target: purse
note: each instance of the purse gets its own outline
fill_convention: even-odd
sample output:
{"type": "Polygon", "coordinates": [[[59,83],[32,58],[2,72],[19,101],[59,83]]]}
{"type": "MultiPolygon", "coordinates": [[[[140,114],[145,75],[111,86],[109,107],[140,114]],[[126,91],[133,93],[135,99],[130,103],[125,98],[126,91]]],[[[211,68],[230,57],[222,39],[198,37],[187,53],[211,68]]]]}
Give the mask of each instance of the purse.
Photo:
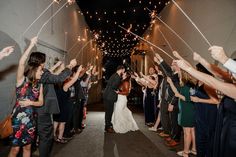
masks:
{"type": "MultiPolygon", "coordinates": [[[[7,116],[4,120],[3,119],[0,123],[0,139],[3,139],[8,137],[13,133],[12,122],[12,117],[13,113],[8,115],[7,116]]],[[[12,105],[13,107],[15,91],[14,89],[12,98],[11,102],[11,106],[10,104],[9,107],[10,109],[12,105]]]]}
{"type": "Polygon", "coordinates": [[[2,139],[6,138],[12,134],[13,133],[12,122],[12,115],[8,115],[1,123],[0,121],[0,139],[2,139]]]}

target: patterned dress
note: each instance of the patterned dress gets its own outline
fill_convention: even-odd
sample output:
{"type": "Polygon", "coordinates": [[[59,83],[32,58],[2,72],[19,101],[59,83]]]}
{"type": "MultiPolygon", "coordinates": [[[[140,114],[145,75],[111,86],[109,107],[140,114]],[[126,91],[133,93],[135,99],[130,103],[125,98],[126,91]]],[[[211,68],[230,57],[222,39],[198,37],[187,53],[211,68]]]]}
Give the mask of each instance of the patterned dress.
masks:
{"type": "Polygon", "coordinates": [[[34,139],[35,139],[36,121],[36,114],[33,106],[21,107],[19,104],[19,100],[28,99],[32,101],[37,101],[39,96],[40,88],[40,84],[33,84],[28,81],[25,78],[25,81],[18,87],[16,87],[16,102],[13,111],[12,121],[13,133],[11,136],[12,146],[22,146],[27,145],[33,143],[34,139]]]}

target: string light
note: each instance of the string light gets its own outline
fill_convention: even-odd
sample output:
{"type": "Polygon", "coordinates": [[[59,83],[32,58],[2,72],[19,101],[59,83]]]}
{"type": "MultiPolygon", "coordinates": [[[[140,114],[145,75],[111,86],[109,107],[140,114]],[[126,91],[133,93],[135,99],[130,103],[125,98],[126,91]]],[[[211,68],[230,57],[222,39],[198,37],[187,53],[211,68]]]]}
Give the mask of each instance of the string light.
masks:
{"type": "MultiPolygon", "coordinates": [[[[101,46],[96,47],[100,50],[108,52],[110,52],[106,55],[110,56],[110,54],[114,54],[111,56],[118,56],[130,54],[133,50],[133,46],[138,44],[139,38],[136,37],[138,36],[134,36],[134,37],[130,34],[121,30],[117,32],[116,29],[110,29],[108,30],[104,30],[99,39],[98,38],[96,42],[101,46]],[[109,33],[116,34],[123,34],[117,38],[111,37],[113,36],[109,33]],[[112,53],[115,52],[115,54],[112,53]],[[124,49],[127,48],[126,50],[124,49]]],[[[140,6],[138,11],[137,6],[134,7],[132,7],[128,10],[124,9],[120,10],[112,10],[114,11],[109,10],[105,11],[105,10],[101,11],[99,10],[91,12],[85,10],[84,13],[86,13],[90,19],[97,19],[97,21],[102,21],[97,25],[101,25],[105,23],[106,23],[110,25],[115,25],[119,24],[123,26],[127,26],[127,23],[120,21],[122,22],[113,21],[110,17],[100,16],[98,15],[104,15],[108,14],[108,13],[113,15],[126,14],[133,13],[137,14],[140,9],[140,6]]],[[[136,32],[143,31],[147,28],[151,30],[155,23],[155,18],[151,18],[150,23],[151,24],[147,26],[145,23],[144,25],[140,24],[133,25],[133,29],[131,25],[131,29],[132,29],[136,32]]],[[[130,3],[137,5],[144,3],[146,4],[144,5],[153,5],[152,8],[157,8],[158,4],[163,6],[163,2],[165,4],[166,1],[159,1],[155,2],[150,0],[146,2],[145,2],[141,0],[133,1],[129,0],[130,3]],[[156,5],[153,4],[155,3],[156,5]]],[[[96,32],[102,33],[102,31],[96,29],[96,32]]],[[[143,9],[146,10],[146,7],[142,7],[143,9]]],[[[82,14],[80,11],[77,13],[82,14]]],[[[171,1],[166,2],[169,4],[170,2],[171,1]]],[[[95,32],[93,31],[95,30],[91,31],[89,32],[95,32]]]]}

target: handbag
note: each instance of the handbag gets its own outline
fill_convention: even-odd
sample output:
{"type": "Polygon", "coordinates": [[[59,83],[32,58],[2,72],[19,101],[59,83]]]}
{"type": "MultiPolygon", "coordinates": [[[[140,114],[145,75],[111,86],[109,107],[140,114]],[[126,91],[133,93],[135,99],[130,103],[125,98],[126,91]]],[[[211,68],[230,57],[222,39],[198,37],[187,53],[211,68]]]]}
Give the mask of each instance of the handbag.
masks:
{"type": "Polygon", "coordinates": [[[12,119],[12,115],[8,115],[4,120],[0,122],[0,139],[2,139],[6,138],[12,134],[13,133],[12,122],[11,117],[12,119]]]}
{"type": "MultiPolygon", "coordinates": [[[[0,123],[0,139],[3,139],[8,137],[13,133],[12,122],[12,117],[13,113],[8,115],[7,116],[4,120],[3,119],[0,123]]],[[[10,104],[9,107],[13,106],[14,100],[15,91],[14,89],[12,98],[11,102],[11,106],[10,104]]]]}

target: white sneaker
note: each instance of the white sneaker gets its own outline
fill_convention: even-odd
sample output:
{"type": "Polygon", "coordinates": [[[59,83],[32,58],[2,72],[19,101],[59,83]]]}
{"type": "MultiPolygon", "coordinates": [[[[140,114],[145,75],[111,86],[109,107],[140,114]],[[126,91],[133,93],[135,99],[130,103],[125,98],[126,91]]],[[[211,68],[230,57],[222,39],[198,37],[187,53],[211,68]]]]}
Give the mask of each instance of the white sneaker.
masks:
{"type": "Polygon", "coordinates": [[[157,130],[157,129],[153,127],[149,127],[151,128],[148,128],[148,130],[156,132],[157,130]]]}

